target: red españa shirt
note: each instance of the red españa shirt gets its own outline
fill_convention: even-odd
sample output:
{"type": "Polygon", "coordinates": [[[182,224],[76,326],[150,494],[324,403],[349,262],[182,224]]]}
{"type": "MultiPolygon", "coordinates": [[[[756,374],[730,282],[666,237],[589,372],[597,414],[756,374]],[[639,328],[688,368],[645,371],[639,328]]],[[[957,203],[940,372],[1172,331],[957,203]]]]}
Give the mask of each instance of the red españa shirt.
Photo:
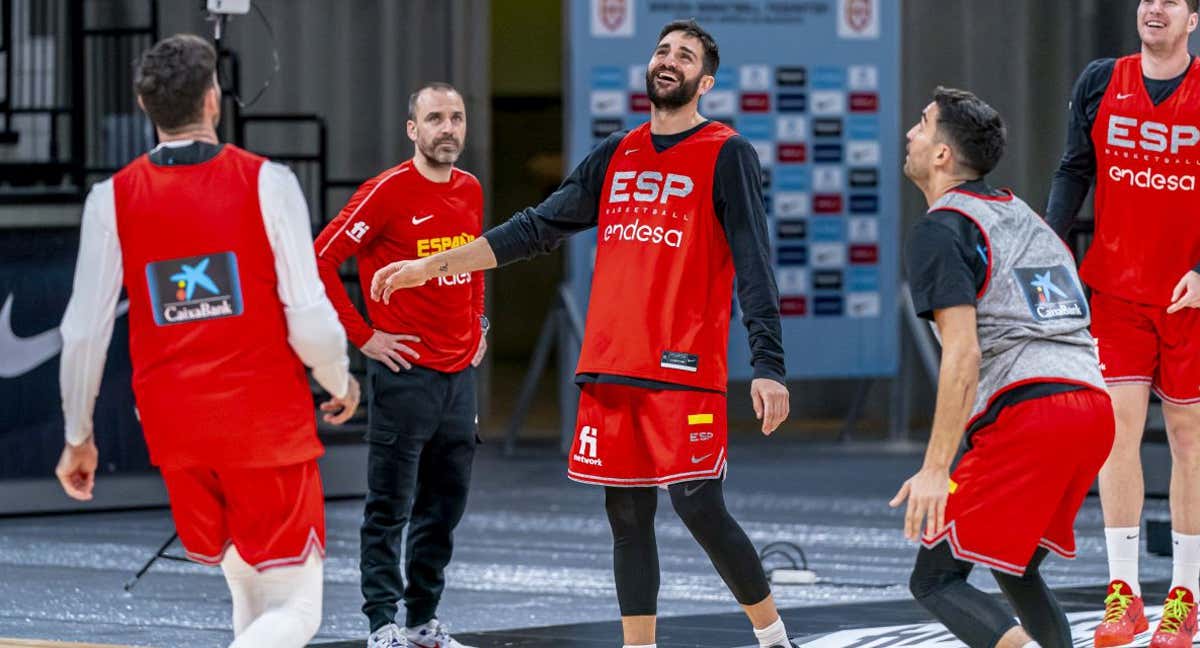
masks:
{"type": "Polygon", "coordinates": [[[410,159],[379,174],[361,186],[334,220],[328,224],[315,241],[319,274],[351,342],[359,348],[369,340],[375,329],[394,334],[409,334],[421,337],[421,343],[407,343],[421,355],[413,364],[444,372],[455,372],[467,368],[478,346],[481,334],[479,318],[484,308],[484,281],[482,272],[432,279],[423,286],[394,294],[389,305],[369,299],[370,287],[375,271],[392,262],[420,258],[467,244],[482,233],[483,203],[482,187],[474,175],[454,167],[449,182],[439,183],[426,179],[410,159]],[[337,270],[350,257],[357,257],[359,277],[371,323],[367,322],[351,302],[337,270]]]}
{"type": "Polygon", "coordinates": [[[1095,237],[1081,268],[1081,278],[1093,288],[1135,302],[1164,306],[1169,304],[1173,287],[1200,257],[1200,228],[1194,223],[1200,208],[1200,188],[1197,184],[1200,161],[1200,60],[1194,59],[1183,81],[1171,96],[1155,107],[1145,88],[1139,54],[1118,59],[1093,125],[1092,135],[1097,165],[1095,200],[1095,237]]]}

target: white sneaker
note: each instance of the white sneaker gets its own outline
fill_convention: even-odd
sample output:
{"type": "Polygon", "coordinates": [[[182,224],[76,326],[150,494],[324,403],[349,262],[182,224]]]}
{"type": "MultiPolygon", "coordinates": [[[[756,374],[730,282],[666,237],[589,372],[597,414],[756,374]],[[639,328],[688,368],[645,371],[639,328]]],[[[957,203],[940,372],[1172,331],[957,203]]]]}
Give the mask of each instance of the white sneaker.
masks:
{"type": "Polygon", "coordinates": [[[396,624],[392,623],[382,627],[374,632],[368,637],[367,648],[408,648],[409,644],[404,633],[396,624]]]}
{"type": "Polygon", "coordinates": [[[446,626],[442,624],[435,618],[424,624],[415,628],[406,628],[405,632],[410,646],[422,648],[474,648],[460,643],[450,635],[446,626]]]}

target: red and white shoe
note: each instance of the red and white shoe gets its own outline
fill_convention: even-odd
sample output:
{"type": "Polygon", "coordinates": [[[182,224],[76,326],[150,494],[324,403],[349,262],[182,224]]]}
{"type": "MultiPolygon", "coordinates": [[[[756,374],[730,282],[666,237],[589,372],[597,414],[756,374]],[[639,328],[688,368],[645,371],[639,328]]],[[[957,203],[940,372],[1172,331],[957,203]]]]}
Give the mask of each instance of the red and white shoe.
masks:
{"type": "Polygon", "coordinates": [[[1184,587],[1175,587],[1170,592],[1164,604],[1162,619],[1152,638],[1149,648],[1190,648],[1197,632],[1197,611],[1193,593],[1184,587]]]}
{"type": "Polygon", "coordinates": [[[1096,628],[1094,634],[1094,644],[1096,648],[1113,648],[1130,644],[1139,633],[1144,632],[1150,627],[1144,612],[1144,603],[1142,597],[1133,595],[1130,587],[1125,581],[1115,580],[1110,582],[1105,600],[1105,612],[1103,620],[1096,628]]]}

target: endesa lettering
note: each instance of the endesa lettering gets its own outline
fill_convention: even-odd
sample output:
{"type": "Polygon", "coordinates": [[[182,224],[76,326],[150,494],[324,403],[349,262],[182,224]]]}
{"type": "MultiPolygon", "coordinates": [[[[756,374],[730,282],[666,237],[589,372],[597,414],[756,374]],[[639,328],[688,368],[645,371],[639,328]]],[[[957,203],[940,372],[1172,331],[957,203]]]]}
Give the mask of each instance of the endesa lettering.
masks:
{"type": "MultiPolygon", "coordinates": [[[[693,192],[694,181],[686,175],[653,171],[618,171],[613,174],[609,197],[609,204],[633,202],[667,205],[672,198],[685,198],[693,192]]],[[[683,239],[683,230],[657,225],[644,224],[637,218],[630,224],[610,224],[604,228],[603,241],[615,240],[660,244],[675,248],[681,247],[683,239]]]]}
{"type": "Polygon", "coordinates": [[[1194,191],[1197,179],[1192,175],[1168,175],[1155,172],[1148,168],[1137,171],[1116,166],[1110,166],[1108,173],[1111,180],[1118,182],[1125,182],[1132,186],[1156,190],[1177,191],[1194,191]]]}

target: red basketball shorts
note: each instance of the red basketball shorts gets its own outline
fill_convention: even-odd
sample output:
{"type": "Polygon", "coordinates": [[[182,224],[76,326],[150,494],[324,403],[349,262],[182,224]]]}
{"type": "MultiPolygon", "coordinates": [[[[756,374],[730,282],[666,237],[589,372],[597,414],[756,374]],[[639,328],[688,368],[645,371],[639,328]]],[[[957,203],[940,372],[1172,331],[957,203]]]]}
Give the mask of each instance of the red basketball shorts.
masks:
{"type": "Polygon", "coordinates": [[[246,562],[260,571],[274,567],[292,566],[304,563],[313,550],[324,556],[325,528],[323,491],[316,459],[289,466],[241,469],[181,468],[164,470],[163,474],[177,531],[190,559],[208,565],[218,565],[231,543],[246,562]]]}
{"type": "Polygon", "coordinates": [[[720,393],[688,390],[656,390],[617,384],[589,384],[582,385],[575,436],[569,458],[568,476],[573,480],[592,484],[633,487],[662,486],[685,481],[723,477],[727,462],[726,396],[720,393]]]}
{"type": "Polygon", "coordinates": [[[951,476],[952,484],[946,511],[946,527],[936,536],[922,538],[926,548],[948,541],[955,557],[1011,574],[1022,575],[1039,545],[1067,558],[1075,557],[1074,518],[1110,451],[1116,427],[1109,395],[1096,389],[1083,389],[1019,402],[1004,409],[994,423],[974,432],[971,448],[962,457],[951,476]]]}
{"type": "Polygon", "coordinates": [[[1092,333],[1097,342],[1102,373],[1108,385],[1147,384],[1165,401],[1179,405],[1200,404],[1200,309],[1190,308],[1168,315],[1164,306],[1141,304],[1098,292],[1092,295],[1092,333]]]}

